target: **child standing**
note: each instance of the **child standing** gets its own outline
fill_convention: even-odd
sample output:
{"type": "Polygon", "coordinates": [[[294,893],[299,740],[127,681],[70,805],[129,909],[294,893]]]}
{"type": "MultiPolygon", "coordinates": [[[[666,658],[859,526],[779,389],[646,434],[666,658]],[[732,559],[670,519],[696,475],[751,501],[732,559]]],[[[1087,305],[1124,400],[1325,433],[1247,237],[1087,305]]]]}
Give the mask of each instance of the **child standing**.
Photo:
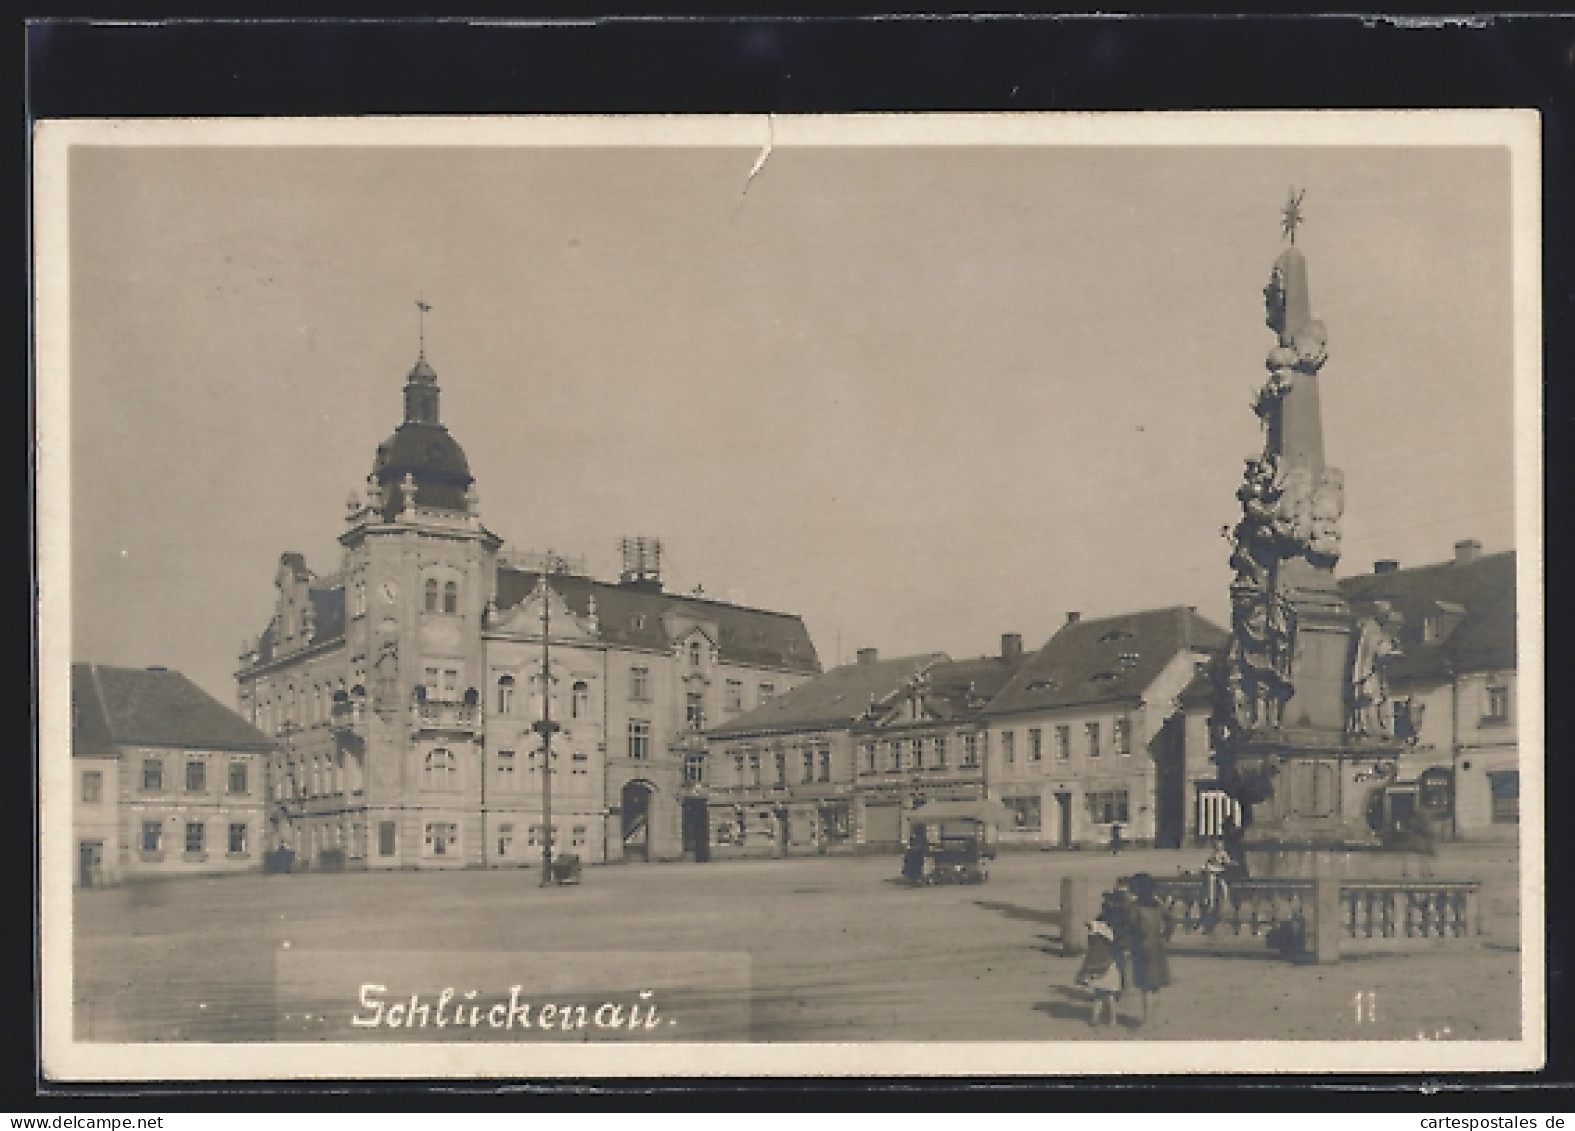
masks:
{"type": "Polygon", "coordinates": [[[1105,1024],[1113,1026],[1115,1018],[1115,1002],[1120,996],[1123,986],[1123,975],[1121,959],[1112,925],[1102,916],[1086,923],[1087,933],[1085,958],[1075,980],[1077,984],[1089,989],[1093,994],[1089,1020],[1089,1026],[1097,1026],[1102,1012],[1105,1017],[1105,1024]]]}

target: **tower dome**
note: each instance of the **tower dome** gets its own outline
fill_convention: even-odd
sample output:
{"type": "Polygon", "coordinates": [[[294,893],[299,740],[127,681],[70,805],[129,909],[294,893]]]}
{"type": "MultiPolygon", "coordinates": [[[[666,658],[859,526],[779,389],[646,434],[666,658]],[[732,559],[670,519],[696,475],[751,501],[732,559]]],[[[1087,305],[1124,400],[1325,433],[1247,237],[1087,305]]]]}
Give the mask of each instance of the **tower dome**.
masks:
{"type": "Polygon", "coordinates": [[[407,474],[415,484],[415,503],[422,507],[450,510],[462,513],[468,511],[467,492],[473,481],[464,452],[439,419],[439,390],[435,372],[422,353],[408,375],[404,391],[405,419],[377,451],[371,475],[383,490],[382,514],[389,521],[404,508],[404,485],[407,474]]]}

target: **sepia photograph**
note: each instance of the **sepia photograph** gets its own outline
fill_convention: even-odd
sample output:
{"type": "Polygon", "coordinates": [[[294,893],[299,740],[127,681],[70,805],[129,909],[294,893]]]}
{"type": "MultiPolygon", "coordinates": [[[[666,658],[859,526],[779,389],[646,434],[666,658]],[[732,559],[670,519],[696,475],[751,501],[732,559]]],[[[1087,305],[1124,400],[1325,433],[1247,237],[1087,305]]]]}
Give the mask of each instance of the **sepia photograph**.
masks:
{"type": "Polygon", "coordinates": [[[1462,111],[41,121],[35,136],[43,1072],[58,1081],[1500,1071],[1545,1063],[1539,119],[1533,111],[1462,111]]]}

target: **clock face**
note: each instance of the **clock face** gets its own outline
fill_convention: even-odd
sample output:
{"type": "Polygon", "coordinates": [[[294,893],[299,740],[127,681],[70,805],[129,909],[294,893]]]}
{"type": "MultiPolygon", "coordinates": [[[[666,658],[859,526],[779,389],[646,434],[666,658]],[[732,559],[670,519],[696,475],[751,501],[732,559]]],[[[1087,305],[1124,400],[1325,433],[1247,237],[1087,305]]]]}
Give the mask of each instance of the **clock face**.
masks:
{"type": "Polygon", "coordinates": [[[379,590],[384,600],[391,603],[397,599],[398,593],[398,588],[395,582],[389,580],[382,583],[379,590]]]}

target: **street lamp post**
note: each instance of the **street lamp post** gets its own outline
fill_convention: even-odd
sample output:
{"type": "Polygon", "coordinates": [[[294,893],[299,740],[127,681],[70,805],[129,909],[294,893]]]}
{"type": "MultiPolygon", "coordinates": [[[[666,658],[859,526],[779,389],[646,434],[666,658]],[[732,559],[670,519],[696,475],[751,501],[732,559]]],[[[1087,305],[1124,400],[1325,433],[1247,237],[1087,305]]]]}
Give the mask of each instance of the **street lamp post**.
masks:
{"type": "Polygon", "coordinates": [[[542,767],[542,815],[543,849],[541,886],[549,886],[554,882],[552,856],[553,851],[551,774],[552,770],[552,734],[561,728],[551,717],[550,690],[552,679],[550,667],[550,591],[544,572],[537,585],[542,598],[542,716],[531,727],[542,739],[543,762],[542,767]]]}

